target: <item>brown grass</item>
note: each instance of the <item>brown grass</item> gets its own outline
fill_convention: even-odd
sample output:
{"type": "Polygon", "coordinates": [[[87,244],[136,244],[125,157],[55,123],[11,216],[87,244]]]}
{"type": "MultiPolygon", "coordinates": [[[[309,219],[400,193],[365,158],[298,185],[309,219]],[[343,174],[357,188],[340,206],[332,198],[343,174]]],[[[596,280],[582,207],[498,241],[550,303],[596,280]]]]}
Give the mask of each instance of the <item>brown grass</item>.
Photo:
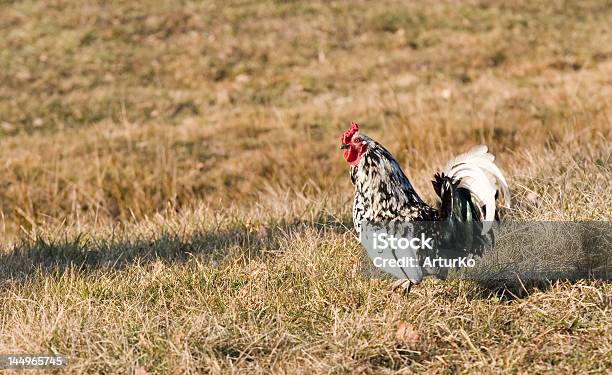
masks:
{"type": "Polygon", "coordinates": [[[351,120],[359,122],[366,133],[385,144],[399,159],[418,191],[433,204],[430,176],[452,156],[477,143],[487,143],[510,181],[513,205],[507,217],[524,220],[610,220],[612,57],[611,8],[604,0],[556,2],[330,2],[183,2],[155,1],[99,3],[56,1],[0,1],[0,230],[2,254],[0,268],[0,352],[57,352],[69,355],[71,373],[128,373],[143,368],[150,372],[396,372],[606,372],[612,350],[609,282],[554,283],[538,289],[491,292],[469,282],[426,282],[406,298],[386,293],[387,283],[359,276],[360,248],[349,228],[352,193],[346,167],[338,149],[338,136],[351,120]],[[410,339],[395,336],[399,319],[410,325],[410,339]]]}

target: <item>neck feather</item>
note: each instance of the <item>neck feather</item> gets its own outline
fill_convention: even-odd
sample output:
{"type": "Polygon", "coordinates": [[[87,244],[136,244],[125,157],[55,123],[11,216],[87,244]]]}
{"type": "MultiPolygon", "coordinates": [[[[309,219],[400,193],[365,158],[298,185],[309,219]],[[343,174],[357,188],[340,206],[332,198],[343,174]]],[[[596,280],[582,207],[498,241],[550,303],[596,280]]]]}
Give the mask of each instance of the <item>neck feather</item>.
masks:
{"type": "Polygon", "coordinates": [[[388,211],[388,216],[396,214],[400,217],[402,212],[417,210],[423,212],[433,211],[418,195],[397,162],[387,150],[376,142],[362,155],[358,165],[351,167],[351,177],[355,186],[355,194],[360,194],[364,204],[371,207],[374,215],[378,215],[378,211],[388,211]]]}

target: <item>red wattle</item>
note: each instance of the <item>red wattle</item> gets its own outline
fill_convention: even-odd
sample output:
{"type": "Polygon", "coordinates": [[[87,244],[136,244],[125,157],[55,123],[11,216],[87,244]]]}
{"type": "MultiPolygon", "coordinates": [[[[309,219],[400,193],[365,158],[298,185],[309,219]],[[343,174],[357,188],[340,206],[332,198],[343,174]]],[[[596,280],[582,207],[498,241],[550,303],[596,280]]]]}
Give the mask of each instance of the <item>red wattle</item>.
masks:
{"type": "Polygon", "coordinates": [[[352,165],[356,165],[358,162],[359,158],[359,154],[358,150],[357,150],[352,147],[350,147],[344,151],[344,157],[347,162],[352,165]]]}

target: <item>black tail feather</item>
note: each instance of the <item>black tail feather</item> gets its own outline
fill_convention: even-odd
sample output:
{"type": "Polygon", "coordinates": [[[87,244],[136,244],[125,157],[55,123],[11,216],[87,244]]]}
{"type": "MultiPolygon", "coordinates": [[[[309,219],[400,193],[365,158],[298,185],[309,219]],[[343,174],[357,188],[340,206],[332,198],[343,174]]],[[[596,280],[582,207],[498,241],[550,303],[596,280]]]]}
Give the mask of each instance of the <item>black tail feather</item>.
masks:
{"type": "Polygon", "coordinates": [[[454,181],[443,173],[435,175],[432,183],[433,187],[441,202],[439,210],[440,219],[448,223],[449,232],[445,240],[465,244],[465,248],[471,250],[476,254],[480,255],[485,246],[493,243],[493,235],[482,235],[482,220],[484,217],[484,207],[479,208],[468,189],[458,187],[460,181],[454,181]]]}

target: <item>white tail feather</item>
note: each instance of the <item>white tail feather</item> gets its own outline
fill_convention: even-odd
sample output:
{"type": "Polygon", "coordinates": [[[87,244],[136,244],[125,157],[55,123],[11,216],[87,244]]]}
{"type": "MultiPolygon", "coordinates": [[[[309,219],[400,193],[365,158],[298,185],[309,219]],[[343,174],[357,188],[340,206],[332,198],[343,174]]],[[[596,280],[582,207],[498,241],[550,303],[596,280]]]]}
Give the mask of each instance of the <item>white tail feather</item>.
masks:
{"type": "Polygon", "coordinates": [[[455,181],[459,181],[459,187],[469,190],[479,206],[481,218],[485,221],[483,227],[482,234],[487,233],[491,227],[494,220],[496,207],[495,202],[496,191],[500,190],[504,200],[504,205],[509,208],[510,206],[510,195],[507,182],[499,169],[494,163],[495,156],[488,152],[487,146],[480,145],[473,148],[469,151],[450,160],[444,168],[444,174],[450,177],[455,181]],[[485,206],[485,216],[486,217],[482,218],[482,206],[485,206]]]}

